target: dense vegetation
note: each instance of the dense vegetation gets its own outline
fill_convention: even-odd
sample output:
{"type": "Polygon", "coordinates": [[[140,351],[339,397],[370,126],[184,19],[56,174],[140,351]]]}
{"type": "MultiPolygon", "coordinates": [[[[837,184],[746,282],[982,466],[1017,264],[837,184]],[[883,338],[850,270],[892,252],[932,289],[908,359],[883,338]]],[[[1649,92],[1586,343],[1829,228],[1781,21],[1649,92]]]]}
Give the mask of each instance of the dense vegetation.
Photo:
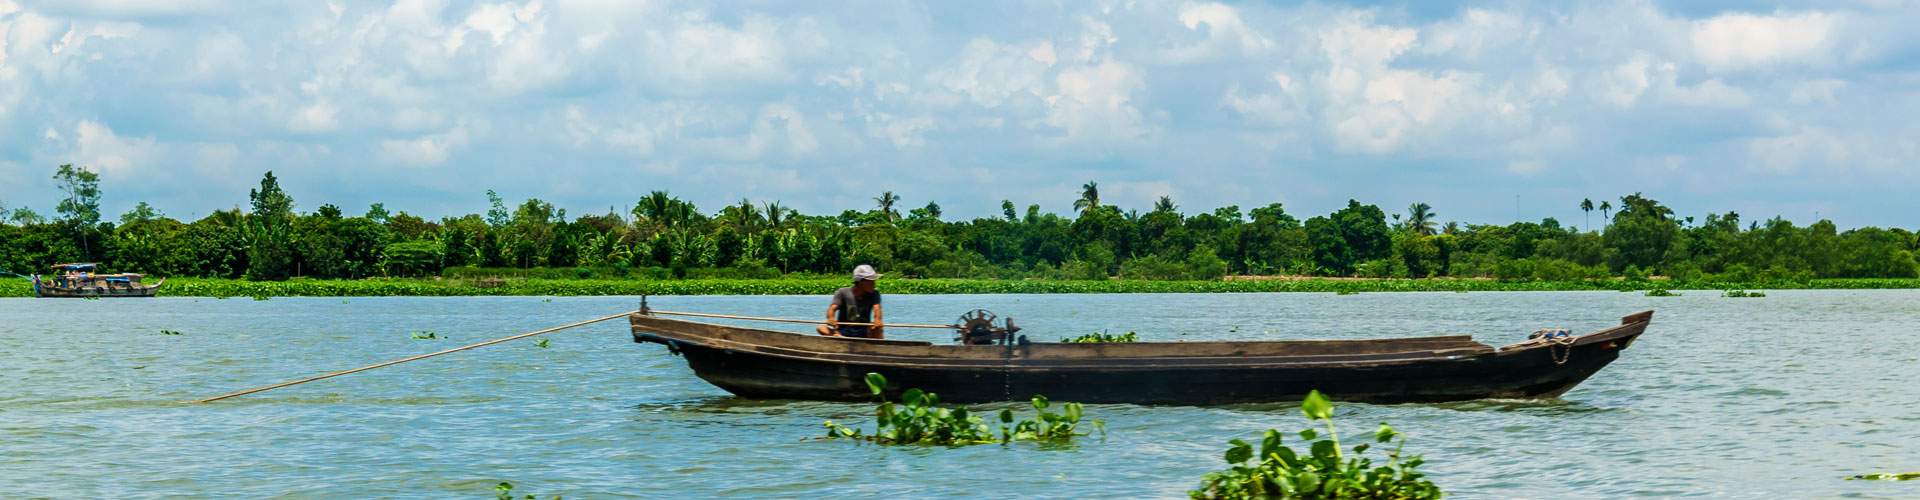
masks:
{"type": "MultiPolygon", "coordinates": [[[[998,414],[999,428],[998,438],[980,416],[971,413],[964,407],[942,408],[937,394],[912,388],[902,391],[900,405],[887,401],[884,396],[888,382],[880,373],[866,373],[865,381],[873,395],[881,399],[881,403],[876,409],[876,429],[869,433],[828,420],[825,424],[828,439],[850,438],[888,445],[924,445],[955,446],[1022,441],[1065,443],[1082,434],[1076,431],[1082,416],[1082,405],[1070,402],[1062,404],[1062,414],[1049,411],[1051,404],[1045,396],[1035,396],[1030,403],[1037,413],[1037,419],[1020,419],[1017,423],[1012,409],[1004,409],[998,414]]],[[[1092,424],[1104,432],[1104,422],[1093,419],[1092,424]]]]}
{"type": "Polygon", "coordinates": [[[1233,439],[1224,457],[1230,469],[1207,474],[1200,489],[1190,491],[1190,496],[1197,499],[1286,498],[1319,499],[1433,499],[1442,497],[1441,490],[1416,470],[1424,461],[1419,455],[1403,457],[1404,437],[1384,422],[1373,434],[1373,442],[1353,446],[1350,452],[1342,449],[1338,432],[1332,420],[1333,404],[1318,391],[1312,391],[1302,403],[1301,410],[1309,420],[1323,423],[1324,432],[1310,428],[1297,433],[1306,442],[1305,453],[1297,452],[1283,443],[1284,434],[1272,429],[1266,431],[1258,447],[1239,439],[1233,439]],[[1385,452],[1387,462],[1377,467],[1365,453],[1376,444],[1385,446],[1390,443],[1394,446],[1385,452]]]}
{"type": "Polygon", "coordinates": [[[1301,220],[1276,203],[1247,210],[1232,206],[1187,215],[1165,197],[1144,213],[1102,203],[1096,183],[1085,184],[1072,217],[1043,212],[1034,204],[1019,212],[1012,201],[1001,201],[1001,216],[949,221],[935,202],[900,213],[901,199],[889,192],[876,198],[874,208],[808,216],[774,203],[739,202],[710,213],[660,190],[644,196],[627,212],[569,217],[566,210],[534,198],[513,206],[489,190],[487,212],[432,220],[374,205],[357,217],[326,203],[303,213],[269,171],[247,195],[247,209],[220,210],[192,222],[170,219],[143,201],[114,221],[102,220],[98,174],[65,164],[55,174],[66,195],[50,220],[28,207],[0,211],[0,270],[26,274],[60,261],[97,261],[112,270],[167,276],[276,281],[299,277],[327,279],[441,276],[469,278],[484,274],[532,278],[671,278],[762,279],[786,276],[838,276],[857,263],[871,263],[897,277],[1080,280],[1215,280],[1227,275],[1296,275],[1395,278],[1457,277],[1560,282],[1619,277],[1632,281],[1659,274],[1687,282],[1806,282],[1818,278],[1914,278],[1919,242],[1911,231],[1870,227],[1841,231],[1829,220],[1802,227],[1780,218],[1746,224],[1736,212],[1684,218],[1654,200],[1636,194],[1624,197],[1616,214],[1610,202],[1601,203],[1603,229],[1577,230],[1551,219],[1502,225],[1439,224],[1431,206],[1417,202],[1402,216],[1354,201],[1336,212],[1301,220]]]}

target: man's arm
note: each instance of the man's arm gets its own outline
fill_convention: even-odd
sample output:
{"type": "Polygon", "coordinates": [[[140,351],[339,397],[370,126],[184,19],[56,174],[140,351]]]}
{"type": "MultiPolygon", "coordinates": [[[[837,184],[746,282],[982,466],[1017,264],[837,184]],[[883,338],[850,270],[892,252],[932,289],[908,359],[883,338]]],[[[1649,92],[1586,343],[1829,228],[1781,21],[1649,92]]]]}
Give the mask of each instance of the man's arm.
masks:
{"type": "Polygon", "coordinates": [[[826,311],[825,320],[825,324],[821,325],[817,328],[818,333],[825,336],[838,336],[837,310],[841,305],[837,302],[829,305],[826,311]]]}
{"type": "Polygon", "coordinates": [[[882,306],[877,303],[873,306],[872,313],[872,317],[869,338],[880,339],[884,339],[884,323],[882,306]]]}

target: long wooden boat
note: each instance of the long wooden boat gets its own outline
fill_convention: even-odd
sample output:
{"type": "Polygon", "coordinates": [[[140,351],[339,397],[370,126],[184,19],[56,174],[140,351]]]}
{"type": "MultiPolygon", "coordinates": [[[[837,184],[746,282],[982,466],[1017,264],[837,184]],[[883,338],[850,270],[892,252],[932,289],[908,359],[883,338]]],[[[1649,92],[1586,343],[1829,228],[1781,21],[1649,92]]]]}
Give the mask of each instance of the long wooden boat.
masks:
{"type": "Polygon", "coordinates": [[[1649,326],[1652,310],[1624,316],[1620,325],[1581,335],[1547,336],[1496,348],[1462,335],[1377,340],[1249,341],[1097,344],[1008,342],[1004,345],[935,345],[929,342],[828,337],[671,319],[643,313],[629,317],[635,342],[664,344],[673,353],[685,357],[697,376],[738,396],[761,399],[870,400],[863,376],[870,371],[885,375],[893,392],[915,387],[940,394],[943,400],[963,403],[1024,400],[1036,395],[1077,402],[1194,405],[1297,400],[1315,388],[1338,400],[1387,403],[1456,401],[1491,398],[1552,398],[1563,394],[1616,359],[1649,326]]]}
{"type": "Polygon", "coordinates": [[[71,263],[53,265],[54,273],[44,277],[38,274],[31,276],[36,297],[86,298],[129,297],[153,297],[164,282],[164,278],[152,284],[142,284],[143,275],[130,273],[114,274],[96,274],[97,263],[71,263]]]}

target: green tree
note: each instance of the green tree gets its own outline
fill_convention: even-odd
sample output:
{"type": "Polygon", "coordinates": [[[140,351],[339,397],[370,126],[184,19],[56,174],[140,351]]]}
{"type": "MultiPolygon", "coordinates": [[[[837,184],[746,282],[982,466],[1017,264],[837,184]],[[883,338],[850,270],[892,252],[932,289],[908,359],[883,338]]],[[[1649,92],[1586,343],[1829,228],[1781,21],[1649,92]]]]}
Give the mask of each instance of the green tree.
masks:
{"type": "Polygon", "coordinates": [[[887,223],[894,223],[899,217],[899,213],[894,207],[901,199],[891,191],[886,191],[880,196],[873,199],[876,203],[877,211],[881,218],[887,223]]]}
{"type": "Polygon", "coordinates": [[[1408,228],[1416,234],[1430,236],[1436,233],[1437,225],[1433,219],[1435,215],[1431,210],[1431,206],[1426,203],[1414,203],[1409,206],[1406,222],[1408,228]]]}
{"type": "Polygon", "coordinates": [[[295,243],[292,225],[294,200],[283,191],[271,170],[263,175],[259,188],[250,191],[249,196],[252,212],[249,217],[249,236],[247,278],[257,280],[276,280],[285,279],[295,274],[295,243]]]}
{"type": "Polygon", "coordinates": [[[66,196],[56,207],[56,212],[60,215],[59,220],[79,246],[80,253],[79,260],[94,260],[94,254],[91,241],[101,218],[99,206],[101,194],[98,174],[84,167],[75,167],[69,163],[59,166],[53,178],[59,182],[60,188],[66,196]]]}
{"type": "Polygon", "coordinates": [[[1591,199],[1583,199],[1579,207],[1585,214],[1586,218],[1585,225],[1583,228],[1590,231],[1590,214],[1595,208],[1595,207],[1591,199]]]}
{"type": "Polygon", "coordinates": [[[130,225],[142,222],[146,222],[164,217],[160,212],[152,207],[146,201],[139,201],[135,207],[120,217],[121,225],[130,225]]]}
{"type": "Polygon", "coordinates": [[[1604,238],[1607,247],[1615,251],[1615,258],[1609,266],[1617,272],[1631,266],[1652,270],[1663,261],[1680,233],[1680,226],[1672,219],[1673,211],[1655,201],[1637,193],[1623,198],[1620,212],[1605,231],[1604,238]]]}
{"type": "Polygon", "coordinates": [[[385,207],[383,203],[375,203],[371,204],[364,217],[379,224],[387,224],[391,215],[385,207]]]}
{"type": "Polygon", "coordinates": [[[1076,211],[1083,212],[1091,210],[1100,207],[1101,205],[1097,182],[1090,181],[1082,186],[1082,190],[1079,198],[1074,201],[1073,206],[1076,211]]]}

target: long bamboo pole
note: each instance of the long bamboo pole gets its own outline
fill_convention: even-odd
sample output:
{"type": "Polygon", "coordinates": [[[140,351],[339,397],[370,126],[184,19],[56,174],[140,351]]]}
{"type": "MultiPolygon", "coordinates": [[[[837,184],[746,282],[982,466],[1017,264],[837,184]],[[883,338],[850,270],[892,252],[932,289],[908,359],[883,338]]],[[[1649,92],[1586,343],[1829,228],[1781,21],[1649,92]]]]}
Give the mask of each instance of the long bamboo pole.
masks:
{"type": "MultiPolygon", "coordinates": [[[[805,324],[828,324],[826,320],[812,320],[781,318],[748,316],[706,313],[654,310],[643,311],[643,314],[668,315],[728,319],[748,320],[805,324]]],[[[944,325],[892,323],[837,322],[836,325],[847,326],[881,326],[889,328],[957,329],[957,325],[944,325]]]]}
{"type": "Polygon", "coordinates": [[[553,327],[425,354],[309,377],[220,395],[187,402],[194,403],[206,403],[315,381],[384,367],[515,340],[625,317],[635,312],[629,311],[588,320],[553,327]]]}

